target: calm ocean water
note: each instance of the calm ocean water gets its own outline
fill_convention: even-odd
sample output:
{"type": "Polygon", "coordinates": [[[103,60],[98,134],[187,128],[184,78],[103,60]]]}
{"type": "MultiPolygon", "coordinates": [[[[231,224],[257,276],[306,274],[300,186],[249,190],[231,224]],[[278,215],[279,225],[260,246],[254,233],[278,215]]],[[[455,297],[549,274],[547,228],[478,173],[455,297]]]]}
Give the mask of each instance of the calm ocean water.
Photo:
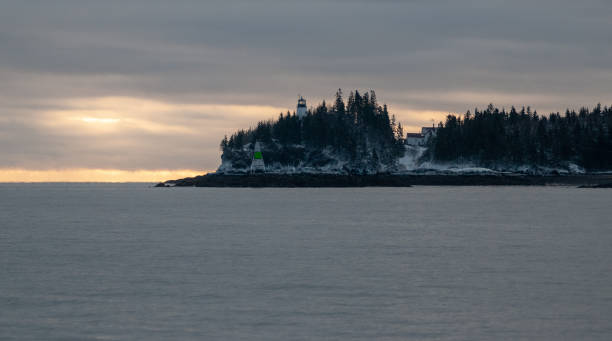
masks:
{"type": "Polygon", "coordinates": [[[612,340],[612,190],[559,187],[437,187],[341,189],[215,189],[193,188],[155,189],[143,184],[0,184],[0,340],[479,340],[612,340]]]}

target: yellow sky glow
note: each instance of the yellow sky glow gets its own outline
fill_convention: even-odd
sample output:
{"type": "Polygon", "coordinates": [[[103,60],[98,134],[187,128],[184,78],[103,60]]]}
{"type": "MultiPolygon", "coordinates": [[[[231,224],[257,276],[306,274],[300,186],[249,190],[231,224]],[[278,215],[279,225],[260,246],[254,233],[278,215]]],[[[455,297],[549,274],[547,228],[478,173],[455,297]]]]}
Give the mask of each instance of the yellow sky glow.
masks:
{"type": "Polygon", "coordinates": [[[120,119],[112,118],[102,118],[86,117],[82,117],[81,120],[87,123],[97,123],[108,124],[117,123],[121,120],[120,119]]]}
{"type": "MultiPolygon", "coordinates": [[[[152,99],[116,96],[112,97],[79,98],[64,100],[57,104],[60,108],[43,112],[39,124],[46,129],[53,129],[61,131],[82,131],[92,135],[113,133],[113,134],[130,131],[141,131],[149,133],[166,135],[179,134],[187,134],[198,135],[204,131],[201,127],[225,127],[240,122],[240,127],[247,128],[243,125],[248,122],[255,124],[260,119],[276,118],[279,112],[285,112],[285,108],[270,106],[248,105],[206,104],[180,104],[152,99]],[[194,114],[184,118],[183,113],[194,114]]],[[[232,127],[231,132],[237,127],[232,127]]]]}
{"type": "Polygon", "coordinates": [[[16,169],[0,169],[0,182],[158,182],[173,179],[177,179],[186,177],[190,177],[207,173],[207,171],[189,170],[185,169],[181,170],[137,170],[133,171],[114,169],[84,169],[42,170],[16,169]]]}

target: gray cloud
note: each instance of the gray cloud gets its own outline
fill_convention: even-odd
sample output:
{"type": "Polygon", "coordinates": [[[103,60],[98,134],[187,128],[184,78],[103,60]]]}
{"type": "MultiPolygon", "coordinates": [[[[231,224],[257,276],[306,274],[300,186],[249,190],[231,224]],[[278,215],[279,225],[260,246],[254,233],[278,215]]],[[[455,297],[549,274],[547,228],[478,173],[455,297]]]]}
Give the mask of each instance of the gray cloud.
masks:
{"type": "MultiPolygon", "coordinates": [[[[567,0],[511,1],[472,0],[462,1],[297,1],[277,0],[253,1],[163,1],[159,0],[107,1],[79,0],[31,1],[1,0],[0,5],[0,93],[0,166],[39,168],[51,167],[144,168],[214,168],[218,161],[217,142],[223,134],[251,121],[228,112],[174,111],[146,118],[151,121],[201,127],[202,134],[164,134],[123,129],[112,135],[95,136],[41,124],[45,112],[61,110],[64,100],[110,96],[134,97],[177,104],[243,104],[293,108],[295,95],[301,92],[314,102],[330,97],[336,89],[376,89],[381,99],[397,110],[457,112],[492,102],[501,105],[530,105],[542,112],[610,101],[612,78],[612,4],[605,0],[571,1],[567,0]]],[[[398,115],[402,121],[415,125],[424,124],[423,118],[398,115]]]]}

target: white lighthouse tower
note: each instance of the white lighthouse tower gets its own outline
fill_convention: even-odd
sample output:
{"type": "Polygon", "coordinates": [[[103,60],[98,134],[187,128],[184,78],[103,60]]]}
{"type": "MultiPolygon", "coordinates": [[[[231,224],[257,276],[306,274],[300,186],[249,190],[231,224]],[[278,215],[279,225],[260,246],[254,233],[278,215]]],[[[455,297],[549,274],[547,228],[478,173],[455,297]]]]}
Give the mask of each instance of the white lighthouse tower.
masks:
{"type": "Polygon", "coordinates": [[[251,173],[256,173],[265,172],[265,165],[263,157],[261,145],[259,141],[256,141],[254,148],[251,166],[251,173]]]}
{"type": "Polygon", "coordinates": [[[305,117],[307,112],[306,101],[301,95],[299,99],[298,98],[297,111],[297,115],[299,119],[301,119],[305,117]]]}

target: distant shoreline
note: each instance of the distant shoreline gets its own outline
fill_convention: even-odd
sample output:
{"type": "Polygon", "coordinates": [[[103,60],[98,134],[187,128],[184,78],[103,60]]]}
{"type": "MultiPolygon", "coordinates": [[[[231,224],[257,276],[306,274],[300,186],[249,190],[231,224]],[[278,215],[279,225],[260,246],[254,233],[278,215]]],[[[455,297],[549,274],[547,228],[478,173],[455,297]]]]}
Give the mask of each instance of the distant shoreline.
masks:
{"type": "Polygon", "coordinates": [[[536,175],[507,174],[501,175],[397,175],[391,174],[357,175],[311,174],[263,174],[231,175],[211,173],[204,175],[163,182],[156,185],[158,187],[250,187],[258,188],[265,187],[282,187],[286,188],[301,187],[310,187],[314,188],[325,187],[409,187],[417,185],[438,186],[552,186],[556,185],[567,186],[598,187],[606,187],[612,184],[612,174],[601,175],[597,174],[573,175],[550,175],[546,176],[536,175]]]}

